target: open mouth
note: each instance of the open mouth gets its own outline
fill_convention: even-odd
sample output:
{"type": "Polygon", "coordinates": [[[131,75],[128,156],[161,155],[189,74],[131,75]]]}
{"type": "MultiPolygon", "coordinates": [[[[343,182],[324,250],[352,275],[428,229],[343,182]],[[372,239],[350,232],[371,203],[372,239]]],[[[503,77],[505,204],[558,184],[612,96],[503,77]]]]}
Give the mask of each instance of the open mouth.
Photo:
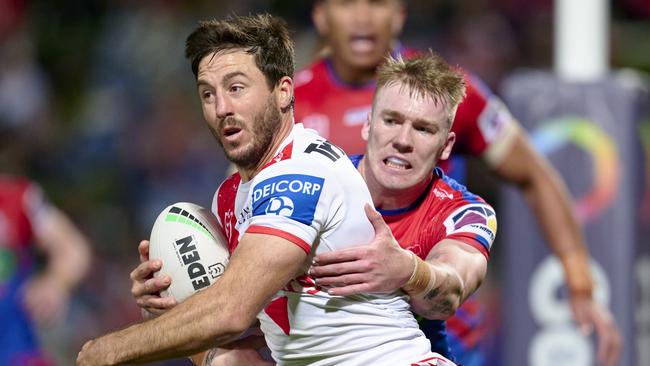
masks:
{"type": "Polygon", "coordinates": [[[369,52],[374,50],[376,43],[376,39],[374,36],[364,35],[355,35],[350,37],[350,43],[351,49],[355,52],[369,52]]]}
{"type": "Polygon", "coordinates": [[[383,162],[387,167],[395,169],[404,170],[410,169],[412,168],[411,164],[407,161],[396,157],[389,157],[385,159],[384,158],[383,162]]]}
{"type": "Polygon", "coordinates": [[[241,130],[241,128],[233,126],[231,127],[225,127],[223,130],[223,135],[226,137],[230,137],[240,132],[241,130]]]}

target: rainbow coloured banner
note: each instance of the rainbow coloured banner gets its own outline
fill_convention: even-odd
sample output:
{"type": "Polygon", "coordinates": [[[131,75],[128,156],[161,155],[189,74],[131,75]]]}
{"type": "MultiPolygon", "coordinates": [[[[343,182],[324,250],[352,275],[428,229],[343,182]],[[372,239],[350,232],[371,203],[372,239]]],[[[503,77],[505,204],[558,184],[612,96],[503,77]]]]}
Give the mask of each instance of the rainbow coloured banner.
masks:
{"type": "Polygon", "coordinates": [[[580,117],[561,117],[542,122],[540,127],[534,130],[531,135],[533,143],[536,149],[547,156],[569,144],[573,144],[589,155],[593,165],[593,175],[591,189],[580,197],[575,197],[575,211],[580,222],[587,223],[599,215],[612,204],[615,197],[620,175],[619,170],[619,161],[617,149],[611,137],[606,134],[596,123],[580,117]]]}

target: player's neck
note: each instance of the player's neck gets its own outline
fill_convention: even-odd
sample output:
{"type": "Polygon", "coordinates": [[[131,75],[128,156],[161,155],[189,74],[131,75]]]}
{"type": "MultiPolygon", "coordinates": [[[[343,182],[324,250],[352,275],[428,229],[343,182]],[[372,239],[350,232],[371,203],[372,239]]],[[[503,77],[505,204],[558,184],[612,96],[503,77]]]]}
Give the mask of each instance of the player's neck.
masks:
{"type": "Polygon", "coordinates": [[[365,69],[352,67],[344,63],[340,60],[330,57],[331,63],[333,70],[338,78],[342,81],[349,84],[358,85],[362,85],[370,82],[374,80],[376,76],[376,68],[369,68],[365,69]]]}
{"type": "Polygon", "coordinates": [[[432,174],[426,179],[413,186],[406,189],[387,189],[380,184],[370,170],[365,155],[359,163],[359,171],[366,182],[376,209],[389,210],[393,210],[406,208],[414,204],[423,194],[429,187],[431,182],[434,178],[432,174]]]}
{"type": "Polygon", "coordinates": [[[265,152],[263,156],[255,166],[250,168],[237,166],[237,169],[243,182],[247,182],[256,176],[255,175],[261,171],[263,167],[267,165],[276,154],[277,151],[282,143],[290,134],[294,125],[292,115],[290,115],[282,120],[280,128],[274,136],[269,147],[265,152]]]}

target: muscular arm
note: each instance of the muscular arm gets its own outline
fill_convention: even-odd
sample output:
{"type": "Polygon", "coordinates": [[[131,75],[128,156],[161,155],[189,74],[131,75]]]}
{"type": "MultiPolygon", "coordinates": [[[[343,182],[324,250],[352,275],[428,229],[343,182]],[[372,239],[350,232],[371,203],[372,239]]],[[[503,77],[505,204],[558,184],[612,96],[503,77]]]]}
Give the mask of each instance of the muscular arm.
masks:
{"type": "Polygon", "coordinates": [[[414,312],[428,319],[437,319],[444,320],[453,315],[460,305],[480,286],[487,272],[487,260],[484,255],[472,246],[456,240],[444,239],[433,247],[425,262],[430,268],[432,275],[433,289],[425,293],[415,294],[408,293],[411,297],[410,303],[414,312]]]}
{"type": "Polygon", "coordinates": [[[87,343],[77,358],[78,365],[100,365],[133,362],[143,362],[189,355],[234,340],[253,323],[257,314],[263,309],[274,294],[296,275],[306,256],[304,251],[292,243],[280,237],[260,234],[245,234],[241,239],[223,276],[213,285],[205,290],[194,295],[157,318],[131,326],[87,343]]]}
{"type": "MultiPolygon", "coordinates": [[[[401,248],[394,238],[389,228],[378,213],[371,208],[366,207],[366,213],[375,230],[375,237],[369,245],[321,254],[315,258],[315,264],[310,271],[310,275],[314,277],[320,286],[333,286],[328,292],[334,295],[345,296],[354,294],[374,292],[393,292],[405,286],[414,270],[412,255],[409,251],[401,248]]],[[[409,293],[414,311],[424,317],[434,319],[445,319],[454,313],[457,308],[470,294],[476,290],[484,278],[487,268],[487,259],[476,249],[458,240],[444,239],[434,246],[424,263],[431,269],[434,283],[431,290],[424,293],[409,293]]]]}

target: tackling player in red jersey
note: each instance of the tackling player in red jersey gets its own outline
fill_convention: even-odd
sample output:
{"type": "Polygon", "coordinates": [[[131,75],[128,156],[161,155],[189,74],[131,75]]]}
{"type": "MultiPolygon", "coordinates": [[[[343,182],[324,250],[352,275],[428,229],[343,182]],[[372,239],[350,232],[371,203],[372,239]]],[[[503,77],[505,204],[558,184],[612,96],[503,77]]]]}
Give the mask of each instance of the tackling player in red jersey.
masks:
{"type": "MultiPolygon", "coordinates": [[[[362,130],[364,140],[368,141],[365,156],[356,155],[351,157],[369,187],[375,206],[383,216],[400,246],[418,256],[432,273],[431,287],[423,294],[416,294],[411,303],[416,313],[429,320],[420,325],[437,351],[451,358],[444,322],[478,287],[484,278],[490,249],[496,233],[496,217],[493,209],[480,198],[446,176],[436,164],[447,159],[456,140],[456,134],[451,131],[456,106],[438,93],[440,85],[449,85],[445,69],[438,66],[443,62],[435,56],[418,57],[405,61],[401,58],[390,60],[379,68],[379,83],[373,102],[372,110],[362,130]],[[435,79],[439,85],[430,86],[435,79]]],[[[394,248],[371,245],[366,247],[319,255],[315,259],[315,265],[310,273],[321,286],[343,286],[330,291],[336,295],[390,291],[397,285],[404,288],[400,280],[402,273],[394,263],[401,263],[405,251],[399,251],[394,248]],[[386,268],[380,263],[393,263],[386,268]]],[[[450,73],[462,81],[462,73],[450,73]]]]}
{"type": "MultiPolygon", "coordinates": [[[[609,365],[615,364],[621,347],[621,337],[608,309],[595,302],[592,296],[593,282],[589,270],[589,256],[581,231],[573,214],[567,191],[557,173],[543,157],[533,149],[526,135],[498,98],[473,77],[467,77],[468,87],[467,98],[460,104],[452,130],[456,133],[455,152],[482,158],[501,179],[513,184],[523,192],[544,233],[550,248],[560,259],[568,286],[571,306],[576,322],[583,331],[590,332],[594,327],[599,338],[598,359],[609,365]]],[[[325,42],[325,56],[306,69],[296,74],[296,120],[318,131],[351,154],[363,152],[363,143],[359,133],[371,105],[377,68],[388,54],[404,54],[408,57],[412,52],[404,49],[396,39],[402,29],[406,16],[405,2],[398,0],[315,0],[312,15],[315,26],[325,42]]],[[[471,359],[477,359],[470,348],[462,349],[460,362],[470,366],[471,359]]],[[[452,321],[466,329],[472,325],[457,317],[452,321]]],[[[464,345],[474,347],[476,340],[468,340],[464,345]]]]}

